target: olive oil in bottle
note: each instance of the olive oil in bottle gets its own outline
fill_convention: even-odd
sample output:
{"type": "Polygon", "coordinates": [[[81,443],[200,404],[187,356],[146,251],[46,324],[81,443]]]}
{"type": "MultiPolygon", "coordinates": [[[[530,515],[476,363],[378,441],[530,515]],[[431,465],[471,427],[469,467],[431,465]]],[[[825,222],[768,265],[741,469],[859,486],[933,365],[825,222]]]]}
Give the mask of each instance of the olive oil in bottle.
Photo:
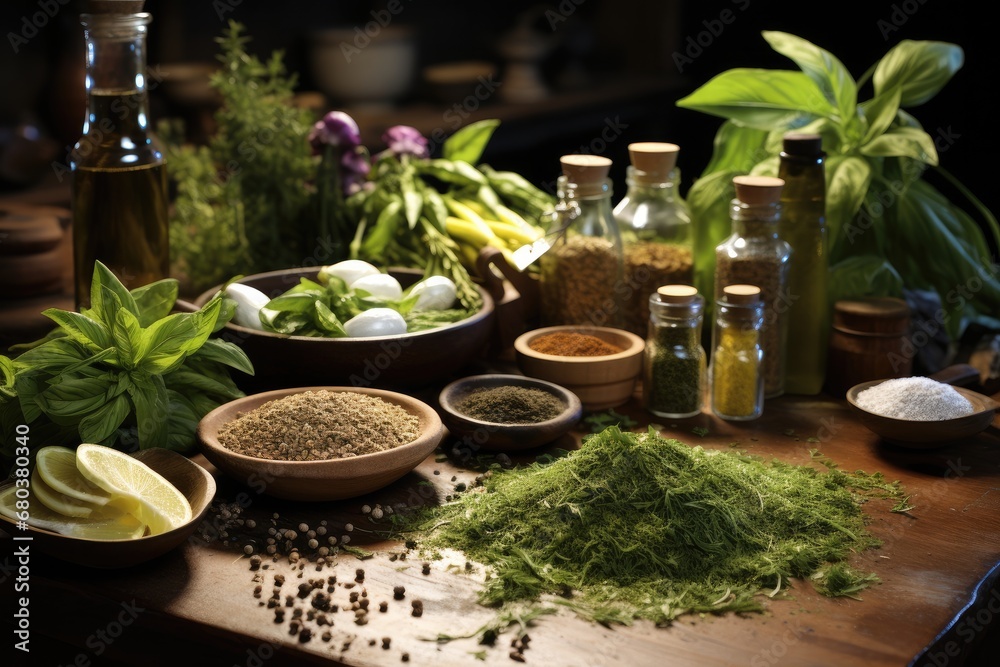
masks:
{"type": "Polygon", "coordinates": [[[169,276],[169,238],[166,164],[158,141],[150,129],[147,106],[145,37],[151,17],[148,13],[132,13],[135,3],[92,3],[93,13],[80,16],[85,28],[88,108],[82,135],[69,157],[73,174],[72,202],[75,288],[77,308],[90,304],[90,289],[95,261],[102,261],[130,290],[169,276]]]}

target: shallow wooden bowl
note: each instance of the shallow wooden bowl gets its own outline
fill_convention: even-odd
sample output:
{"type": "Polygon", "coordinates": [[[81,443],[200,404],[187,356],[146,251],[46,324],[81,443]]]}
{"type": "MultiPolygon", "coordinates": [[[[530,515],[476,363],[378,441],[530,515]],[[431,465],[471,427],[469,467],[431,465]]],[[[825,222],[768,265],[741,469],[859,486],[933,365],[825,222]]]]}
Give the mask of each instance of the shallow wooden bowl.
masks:
{"type": "Polygon", "coordinates": [[[942,446],[969,438],[990,428],[1000,404],[988,397],[965,388],[953,387],[973,405],[974,413],[953,419],[934,421],[921,421],[898,419],[875,414],[861,408],[856,401],[859,393],[884,381],[884,379],[861,383],[851,388],[846,395],[847,401],[867,428],[887,441],[899,446],[917,449],[928,449],[942,446]]]}
{"type": "Polygon", "coordinates": [[[566,388],[547,381],[510,374],[487,374],[462,378],[447,385],[440,393],[439,400],[443,421],[453,436],[462,440],[471,448],[492,451],[513,451],[533,448],[554,441],[572,429],[579,421],[582,415],[582,404],[580,398],[566,388]],[[511,385],[539,389],[554,394],[564,402],[566,407],[559,415],[549,420],[532,424],[504,424],[479,420],[462,413],[457,406],[469,393],[477,389],[511,385]]]}
{"type": "Polygon", "coordinates": [[[436,411],[428,405],[407,395],[390,391],[367,388],[317,386],[276,390],[250,395],[222,405],[206,415],[199,423],[198,434],[204,456],[224,473],[243,483],[264,484],[264,493],[278,498],[307,501],[328,501],[356,497],[387,486],[411,471],[433,451],[444,435],[443,424],[436,411]],[[241,414],[252,410],[268,402],[298,393],[322,390],[333,392],[358,392],[376,396],[401,407],[418,418],[419,436],[413,441],[389,450],[347,458],[316,461],[278,461],[247,456],[227,449],[217,440],[220,428],[241,414]]]}
{"type": "Polygon", "coordinates": [[[95,568],[123,568],[143,563],[168,552],[185,542],[201,523],[216,492],[216,482],[207,470],[179,453],[159,448],[137,451],[131,455],[162,475],[182,492],[191,505],[193,518],[186,524],[166,533],[134,539],[110,540],[98,540],[67,536],[41,529],[29,528],[25,531],[18,530],[10,518],[0,515],[4,530],[14,536],[28,535],[32,536],[31,547],[58,559],[95,568]]]}
{"type": "Polygon", "coordinates": [[[584,410],[592,411],[603,410],[622,405],[632,396],[636,380],[641,376],[645,343],[642,338],[630,332],[616,328],[565,325],[536,329],[522,334],[515,340],[514,347],[518,366],[525,375],[551,382],[566,388],[580,397],[584,410]],[[620,348],[622,352],[601,356],[565,356],[545,354],[531,349],[531,342],[541,336],[558,332],[571,332],[592,335],[620,348]]]}
{"type": "MultiPolygon", "coordinates": [[[[452,375],[479,355],[489,342],[494,320],[494,301],[488,292],[480,287],[483,305],[479,312],[461,321],[428,330],[394,336],[337,339],[287,335],[260,331],[229,323],[221,331],[221,338],[241,346],[254,365],[255,375],[239,382],[240,386],[257,391],[315,385],[347,385],[396,389],[420,387],[452,375]]],[[[321,266],[276,271],[248,276],[237,281],[275,297],[298,284],[301,278],[315,280],[321,266]]],[[[405,287],[421,279],[422,273],[415,270],[395,269],[389,272],[405,287]]],[[[205,292],[195,300],[194,306],[201,307],[218,292],[221,286],[205,292]]]]}

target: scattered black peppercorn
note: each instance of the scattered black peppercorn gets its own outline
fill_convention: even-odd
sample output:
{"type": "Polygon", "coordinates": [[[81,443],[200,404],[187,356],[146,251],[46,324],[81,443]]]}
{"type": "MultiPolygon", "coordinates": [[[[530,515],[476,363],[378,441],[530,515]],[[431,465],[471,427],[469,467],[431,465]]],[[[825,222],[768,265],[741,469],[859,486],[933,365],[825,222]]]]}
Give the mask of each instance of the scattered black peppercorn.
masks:
{"type": "Polygon", "coordinates": [[[388,607],[388,603],[389,602],[383,601],[379,603],[379,611],[383,613],[387,611],[388,607]]]}
{"type": "Polygon", "coordinates": [[[309,642],[312,636],[312,631],[308,628],[303,628],[299,634],[299,642],[304,643],[309,642]]]}
{"type": "Polygon", "coordinates": [[[393,595],[394,599],[399,600],[404,599],[405,595],[405,587],[398,585],[393,588],[393,595]]]}
{"type": "Polygon", "coordinates": [[[422,600],[416,599],[411,602],[412,611],[411,616],[418,617],[422,616],[423,610],[423,605],[422,600]]]}
{"type": "Polygon", "coordinates": [[[431,569],[430,563],[426,562],[422,564],[422,574],[426,575],[430,575],[431,569]]]}
{"type": "Polygon", "coordinates": [[[387,651],[390,647],[391,643],[391,638],[389,637],[383,637],[382,640],[382,648],[387,651]]]}
{"type": "Polygon", "coordinates": [[[363,568],[356,569],[356,574],[355,581],[360,583],[364,581],[365,577],[365,572],[363,568]]]}

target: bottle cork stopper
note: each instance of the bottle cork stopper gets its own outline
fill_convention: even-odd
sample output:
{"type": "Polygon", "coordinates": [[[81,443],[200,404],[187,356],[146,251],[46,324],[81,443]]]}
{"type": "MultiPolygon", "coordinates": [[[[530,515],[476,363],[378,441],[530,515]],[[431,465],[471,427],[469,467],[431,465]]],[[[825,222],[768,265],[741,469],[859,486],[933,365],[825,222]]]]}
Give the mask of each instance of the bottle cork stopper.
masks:
{"type": "Polygon", "coordinates": [[[660,142],[638,142],[629,144],[628,148],[631,163],[637,172],[636,179],[642,182],[653,183],[660,183],[669,179],[671,173],[676,165],[677,158],[680,147],[676,144],[660,142]]]}
{"type": "Polygon", "coordinates": [[[784,135],[783,140],[783,152],[790,155],[803,156],[817,156],[822,155],[822,138],[819,134],[807,133],[789,133],[784,135]]]}
{"type": "Polygon", "coordinates": [[[581,185],[588,185],[602,183],[608,176],[612,163],[610,159],[598,156],[582,154],[564,155],[560,159],[563,174],[567,176],[571,182],[581,185]]]}
{"type": "Polygon", "coordinates": [[[779,202],[782,189],[784,185],[784,180],[776,177],[754,176],[737,176],[732,179],[736,193],[736,199],[748,205],[761,205],[774,204],[779,202]]]}
{"type": "Polygon", "coordinates": [[[133,14],[143,12],[145,0],[86,0],[83,4],[83,13],[92,15],[97,14],[133,14]]]}
{"type": "Polygon", "coordinates": [[[723,288],[723,293],[725,300],[731,304],[738,305],[749,305],[757,303],[760,299],[760,288],[753,285],[741,284],[727,286],[723,288]]]}
{"type": "Polygon", "coordinates": [[[698,294],[698,290],[695,287],[687,285],[666,285],[658,288],[657,293],[661,302],[672,304],[687,304],[692,302],[698,294]]]}

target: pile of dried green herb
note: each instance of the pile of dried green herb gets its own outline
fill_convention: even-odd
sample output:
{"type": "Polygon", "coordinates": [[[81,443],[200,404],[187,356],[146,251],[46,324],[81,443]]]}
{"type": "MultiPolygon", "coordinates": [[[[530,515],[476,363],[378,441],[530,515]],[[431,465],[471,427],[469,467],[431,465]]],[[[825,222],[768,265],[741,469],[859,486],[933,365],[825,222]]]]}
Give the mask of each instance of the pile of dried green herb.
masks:
{"type": "Polygon", "coordinates": [[[555,461],[490,475],[479,490],[462,495],[456,502],[425,510],[408,524],[427,531],[420,544],[423,549],[454,548],[492,568],[480,598],[485,604],[502,604],[556,594],[578,612],[601,622],[628,622],[638,617],[664,623],[688,612],[760,611],[759,593],[774,595],[785,588],[792,577],[811,578],[825,595],[852,595],[877,578],[854,570],[845,563],[851,554],[880,544],[867,531],[860,503],[869,497],[901,497],[897,483],[887,483],[880,474],[869,475],[762,461],[733,451],[710,451],[659,437],[653,430],[641,435],[610,427],[586,440],[581,449],[555,461]]]}

